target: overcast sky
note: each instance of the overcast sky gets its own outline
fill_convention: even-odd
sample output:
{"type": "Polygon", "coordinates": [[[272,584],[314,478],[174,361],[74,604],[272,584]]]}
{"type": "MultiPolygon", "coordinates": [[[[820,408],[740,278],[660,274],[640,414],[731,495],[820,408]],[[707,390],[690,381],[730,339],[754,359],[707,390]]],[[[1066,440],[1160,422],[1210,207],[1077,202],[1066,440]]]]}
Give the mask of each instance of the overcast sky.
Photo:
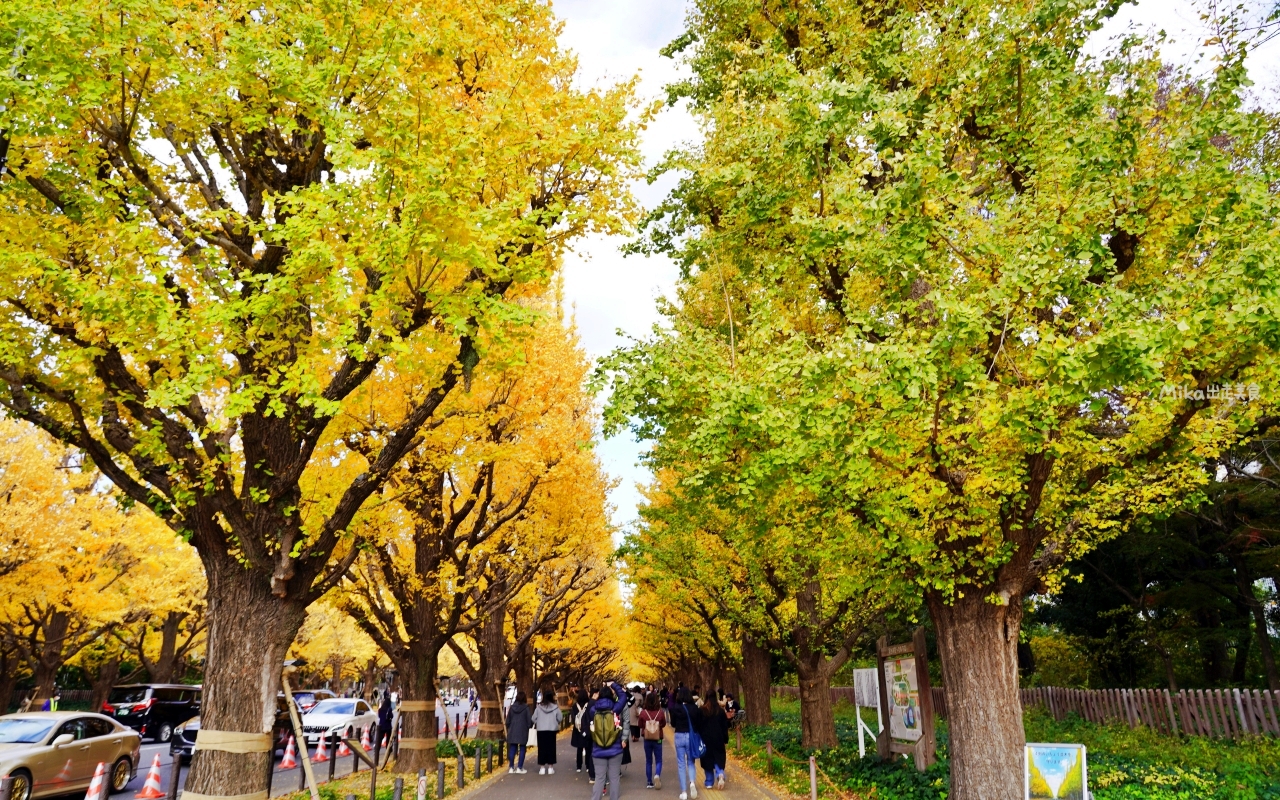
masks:
{"type": "MultiPolygon", "coordinates": [[[[658,52],[682,31],[686,0],[552,0],[557,15],[566,22],[561,42],[578,55],[582,85],[606,85],[640,75],[642,97],[652,99],[662,96],[662,87],[678,76],[677,64],[658,52]]],[[[580,241],[565,265],[565,297],[575,317],[583,345],[591,357],[598,359],[626,341],[615,333],[620,329],[630,336],[642,337],[659,321],[654,300],[672,289],[678,272],[666,258],[623,257],[619,249],[625,238],[594,237],[580,241]]],[[[1201,45],[1208,33],[1197,9],[1206,6],[1186,0],[1144,0],[1123,10],[1096,39],[1097,48],[1128,30],[1163,31],[1171,38],[1165,49],[1167,59],[1187,64],[1205,51],[1201,45]]],[[[614,523],[623,529],[636,518],[637,482],[648,483],[649,474],[637,465],[641,446],[626,435],[603,441],[598,449],[606,469],[620,483],[611,496],[614,523]]],[[[650,165],[670,149],[699,138],[695,121],[681,108],[665,110],[645,134],[643,151],[650,165]]],[[[1256,52],[1249,65],[1256,92],[1269,100],[1274,99],[1280,73],[1280,38],[1256,52]]],[[[660,201],[673,184],[669,181],[650,186],[640,182],[634,191],[647,208],[660,201]]],[[[1257,10],[1269,8],[1273,0],[1243,0],[1257,10]]]]}

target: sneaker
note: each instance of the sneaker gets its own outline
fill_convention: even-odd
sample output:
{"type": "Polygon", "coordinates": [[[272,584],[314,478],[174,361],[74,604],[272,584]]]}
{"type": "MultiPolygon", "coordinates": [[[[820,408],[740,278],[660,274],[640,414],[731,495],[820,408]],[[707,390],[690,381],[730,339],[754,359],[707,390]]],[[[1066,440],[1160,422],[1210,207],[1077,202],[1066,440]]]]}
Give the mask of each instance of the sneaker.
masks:
{"type": "Polygon", "coordinates": [[[555,774],[555,770],[554,766],[550,766],[548,767],[547,768],[547,774],[551,775],[555,774]]]}
{"type": "Polygon", "coordinates": [[[519,768],[517,771],[518,774],[527,774],[527,770],[523,768],[519,768]]]}
{"type": "Polygon", "coordinates": [[[595,783],[595,779],[589,779],[589,785],[594,785],[595,783]]]}
{"type": "Polygon", "coordinates": [[[689,789],[688,794],[690,800],[696,800],[697,796],[697,790],[695,782],[691,780],[689,783],[689,789]]]}
{"type": "Polygon", "coordinates": [[[509,774],[516,774],[517,770],[513,767],[509,767],[509,774]]]}
{"type": "Polygon", "coordinates": [[[581,773],[582,772],[581,768],[579,768],[575,770],[577,773],[581,773]]]}
{"type": "Polygon", "coordinates": [[[721,774],[717,774],[716,785],[716,789],[723,789],[725,784],[725,777],[723,773],[719,773],[721,774]]]}
{"type": "Polygon", "coordinates": [[[653,784],[649,783],[650,784],[646,784],[645,788],[648,789],[653,789],[655,788],[653,784]]]}
{"type": "Polygon", "coordinates": [[[544,776],[547,772],[545,765],[544,767],[540,767],[539,774],[544,776]]]}
{"type": "Polygon", "coordinates": [[[660,775],[655,775],[654,780],[654,788],[661,790],[661,780],[660,775]]]}
{"type": "Polygon", "coordinates": [[[688,800],[688,796],[686,792],[681,792],[679,796],[679,800],[688,800]]]}

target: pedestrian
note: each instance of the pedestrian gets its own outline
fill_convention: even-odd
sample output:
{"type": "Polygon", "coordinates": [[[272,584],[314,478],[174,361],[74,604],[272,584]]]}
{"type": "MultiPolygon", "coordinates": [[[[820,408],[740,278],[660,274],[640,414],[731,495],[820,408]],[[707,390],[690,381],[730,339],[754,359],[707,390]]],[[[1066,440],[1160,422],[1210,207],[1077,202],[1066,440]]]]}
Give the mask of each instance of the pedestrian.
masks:
{"type": "Polygon", "coordinates": [[[659,696],[651,690],[645,700],[639,716],[644,744],[646,770],[647,788],[661,789],[661,779],[664,730],[667,724],[667,714],[659,704],[659,696]]]}
{"type": "Polygon", "coordinates": [[[554,694],[549,685],[544,687],[541,693],[541,701],[534,710],[532,717],[537,739],[537,755],[540,775],[555,774],[556,754],[556,738],[563,718],[554,694]]]}
{"type": "Polygon", "coordinates": [[[632,742],[639,742],[641,730],[639,714],[644,701],[644,696],[640,687],[636,687],[631,690],[628,710],[629,724],[632,742]]]}
{"type": "Polygon", "coordinates": [[[705,749],[701,758],[701,762],[705,775],[704,787],[722,789],[725,781],[726,752],[728,739],[728,719],[724,710],[717,701],[714,694],[709,694],[702,708],[700,732],[705,749]]]}
{"type": "Polygon", "coordinates": [[[673,730],[673,741],[677,765],[677,775],[681,791],[678,800],[696,800],[697,796],[695,767],[690,752],[689,743],[691,731],[700,732],[700,720],[688,689],[682,686],[676,690],[667,709],[669,722],[673,730]]]}
{"type": "Polygon", "coordinates": [[[512,703],[508,709],[506,717],[509,773],[516,774],[525,774],[524,764],[530,731],[532,727],[532,719],[525,692],[518,690],[512,703]],[[518,752],[518,763],[516,758],[518,752]]]}
{"type": "Polygon", "coordinates": [[[594,784],[595,778],[595,773],[590,734],[589,723],[591,699],[586,690],[580,688],[577,693],[575,704],[573,710],[573,730],[571,736],[571,743],[574,747],[576,752],[576,771],[580,773],[585,765],[588,772],[590,783],[594,784]]]}
{"type": "Polygon", "coordinates": [[[604,786],[608,784],[610,800],[618,800],[620,793],[620,780],[624,749],[626,742],[620,716],[629,700],[624,686],[615,681],[611,686],[602,686],[591,708],[591,735],[593,747],[593,757],[601,773],[601,780],[594,784],[592,800],[602,800],[604,786]]]}
{"type": "Polygon", "coordinates": [[[378,727],[377,740],[376,744],[379,746],[385,736],[389,746],[392,740],[394,708],[391,701],[389,693],[384,692],[381,704],[378,709],[378,727]]]}

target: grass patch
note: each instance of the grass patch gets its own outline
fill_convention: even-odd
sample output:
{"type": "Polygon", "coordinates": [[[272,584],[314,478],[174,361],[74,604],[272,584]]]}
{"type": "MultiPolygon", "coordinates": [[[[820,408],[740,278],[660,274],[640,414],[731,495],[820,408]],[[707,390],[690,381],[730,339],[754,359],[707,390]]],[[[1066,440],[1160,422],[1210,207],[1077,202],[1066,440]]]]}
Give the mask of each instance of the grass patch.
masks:
{"type": "MultiPolygon", "coordinates": [[[[360,772],[323,783],[317,788],[321,800],[343,800],[353,794],[358,800],[369,800],[370,772],[364,767],[360,772]]],[[[377,790],[375,800],[392,800],[395,778],[404,778],[403,800],[413,800],[416,791],[417,775],[413,773],[397,773],[393,761],[388,770],[379,772],[377,790]]],[[[451,740],[440,740],[436,751],[445,767],[445,798],[463,791],[457,788],[457,743],[451,740]]],[[[474,786],[474,758],[478,747],[481,754],[481,782],[489,777],[486,741],[466,740],[460,743],[466,762],[464,776],[467,788],[474,786]]],[[[494,773],[505,771],[505,744],[494,741],[494,773]]],[[[427,797],[436,800],[437,775],[432,773],[427,775],[428,783],[427,797]]],[[[310,792],[306,790],[285,796],[287,800],[310,800],[310,792]]],[[[323,775],[318,775],[319,780],[323,780],[323,775]]]]}
{"type": "MultiPolygon", "coordinates": [[[[1028,741],[1083,743],[1089,750],[1089,786],[1096,800],[1280,800],[1280,741],[1275,738],[1249,738],[1238,741],[1160,736],[1148,730],[1091,724],[1073,715],[1058,723],[1041,709],[1031,709],[1024,718],[1028,741]]],[[[939,761],[925,773],[918,773],[908,760],[876,761],[869,741],[867,758],[859,758],[854,708],[844,703],[836,708],[837,748],[813,752],[825,780],[820,780],[819,795],[825,798],[850,797],[884,800],[945,800],[949,790],[949,738],[945,720],[937,724],[939,761]]],[[[774,699],[772,726],[744,726],[738,759],[756,773],[796,796],[808,796],[808,752],[802,747],[798,700],[774,699]],[[775,756],[768,764],[765,743],[771,740],[775,756]]],[[[870,727],[875,728],[874,712],[862,711],[870,727]]]]}

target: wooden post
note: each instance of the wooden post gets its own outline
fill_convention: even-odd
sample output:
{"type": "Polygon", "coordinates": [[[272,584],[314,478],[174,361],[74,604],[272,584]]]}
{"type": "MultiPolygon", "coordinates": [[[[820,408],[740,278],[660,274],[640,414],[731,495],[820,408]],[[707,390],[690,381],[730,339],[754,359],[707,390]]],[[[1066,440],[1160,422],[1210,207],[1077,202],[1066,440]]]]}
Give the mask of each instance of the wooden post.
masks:
{"type": "MultiPolygon", "coordinates": [[[[180,783],[181,769],[181,757],[174,757],[171,767],[171,772],[167,796],[167,800],[176,800],[180,783]]],[[[271,777],[274,766],[274,753],[271,752],[267,761],[268,771],[268,797],[270,794],[270,789],[271,777]]],[[[0,788],[0,800],[9,800],[8,796],[0,788]]]]}
{"type": "Polygon", "coordinates": [[[328,781],[333,782],[335,775],[335,768],[337,760],[337,734],[331,732],[328,736],[329,740],[328,750],[330,757],[328,764],[328,781]]]}
{"type": "Polygon", "coordinates": [[[741,730],[740,726],[735,728],[736,738],[736,745],[737,751],[740,755],[742,750],[741,730]]]}
{"type": "Polygon", "coordinates": [[[438,759],[437,764],[437,800],[442,800],[445,794],[445,765],[443,761],[438,759]]]}
{"type": "Polygon", "coordinates": [[[16,781],[11,777],[6,777],[0,780],[0,800],[11,800],[14,782],[16,781]]]}
{"type": "Polygon", "coordinates": [[[766,743],[767,765],[766,769],[769,774],[772,774],[773,768],[772,757],[773,759],[772,744],[771,740],[767,740],[766,743]]]}
{"type": "MultiPolygon", "coordinates": [[[[282,686],[291,722],[295,735],[295,740],[301,743],[302,758],[301,763],[303,778],[309,785],[311,800],[320,800],[317,785],[312,772],[312,765],[306,753],[306,740],[298,713],[298,708],[291,691],[289,676],[296,670],[296,666],[286,666],[282,672],[282,686]]],[[[268,761],[272,762],[274,758],[273,752],[270,752],[268,761]]]]}
{"type": "Polygon", "coordinates": [[[402,800],[403,796],[404,781],[402,777],[398,777],[394,780],[393,789],[393,793],[392,800],[402,800]]]}
{"type": "Polygon", "coordinates": [[[811,800],[817,800],[818,796],[817,778],[816,771],[816,758],[810,755],[809,760],[810,788],[810,796],[811,800]]]}
{"type": "Polygon", "coordinates": [[[492,773],[494,768],[494,749],[492,740],[486,742],[487,771],[492,773]]]}
{"type": "Polygon", "coordinates": [[[474,779],[479,780],[481,776],[481,750],[477,742],[475,750],[474,779]]]}
{"type": "Polygon", "coordinates": [[[369,800],[376,800],[377,776],[378,771],[376,765],[377,763],[376,758],[370,766],[370,781],[369,800]]]}
{"type": "MultiPolygon", "coordinates": [[[[878,714],[881,708],[891,718],[891,714],[884,670],[884,654],[888,647],[888,635],[883,635],[877,640],[876,649],[876,674],[879,703],[878,714]]],[[[877,754],[878,759],[885,760],[890,757],[890,728],[889,719],[885,719],[881,723],[879,732],[876,738],[877,754]]]]}
{"type": "MultiPolygon", "coordinates": [[[[465,784],[465,771],[466,773],[465,757],[459,744],[457,748],[457,767],[456,784],[459,789],[464,788],[465,784]]],[[[455,729],[455,738],[456,736],[456,727],[455,729]]]]}
{"type": "Polygon", "coordinates": [[[419,770],[416,787],[415,800],[427,800],[428,783],[425,768],[419,770]]]}
{"type": "Polygon", "coordinates": [[[936,738],[934,728],[934,708],[928,666],[926,637],[924,627],[917,627],[913,636],[917,682],[920,697],[921,727],[922,735],[915,748],[915,760],[918,771],[923,772],[936,761],[936,738]]]}

